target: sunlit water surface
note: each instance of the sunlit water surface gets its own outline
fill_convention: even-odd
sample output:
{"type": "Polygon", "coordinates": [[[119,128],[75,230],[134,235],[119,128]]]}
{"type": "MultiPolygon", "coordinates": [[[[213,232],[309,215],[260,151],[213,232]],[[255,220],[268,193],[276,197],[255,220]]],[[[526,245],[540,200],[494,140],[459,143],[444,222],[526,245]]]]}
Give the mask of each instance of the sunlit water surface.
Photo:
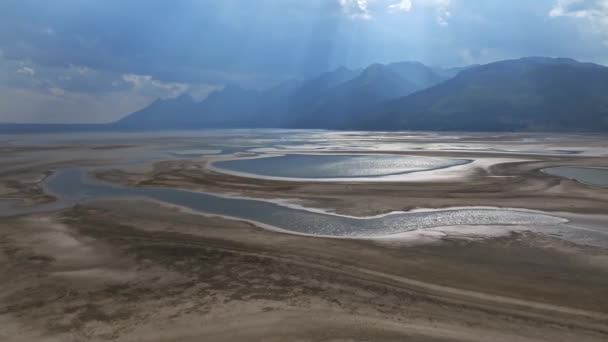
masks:
{"type": "Polygon", "coordinates": [[[602,187],[608,187],[608,168],[576,167],[558,167],[554,168],[547,168],[542,171],[546,173],[552,175],[566,178],[575,180],[585,184],[602,187]]]}
{"type": "MultiPolygon", "coordinates": [[[[438,210],[425,212],[399,213],[379,217],[360,219],[291,208],[274,203],[257,200],[228,198],[215,195],[164,188],[135,188],[121,187],[88,180],[81,169],[61,169],[70,165],[98,167],[119,167],[139,162],[148,164],[157,160],[193,158],[209,155],[257,152],[258,156],[269,157],[264,150],[282,150],[283,157],[276,157],[218,162],[218,166],[234,170],[272,176],[315,178],[368,177],[397,174],[455,166],[470,162],[464,159],[401,156],[393,155],[305,155],[320,152],[372,153],[376,150],[401,152],[408,150],[449,150],[456,146],[460,149],[503,151],[534,151],[551,154],[589,145],[596,146],[589,151],[605,151],[604,140],[586,136],[574,136],[556,141],[554,137],[530,137],[517,135],[493,136],[470,134],[347,132],[264,130],[216,130],[195,132],[128,133],[71,134],[2,136],[3,152],[0,156],[4,172],[9,173],[19,169],[48,165],[51,160],[57,172],[43,183],[46,190],[57,196],[58,201],[47,205],[32,207],[15,206],[12,201],[0,201],[0,216],[61,209],[89,199],[144,197],[180,206],[204,213],[232,217],[297,233],[341,237],[357,237],[380,236],[445,227],[498,227],[505,226],[553,234],[566,238],[591,244],[606,244],[606,233],[586,228],[580,229],[560,218],[540,213],[517,210],[491,209],[438,210]],[[54,147],[53,150],[19,151],[20,146],[54,147]],[[114,149],[98,148],[109,144],[126,146],[114,149]]],[[[606,186],[606,182],[579,177],[581,181],[606,186]]]]}
{"type": "MultiPolygon", "coordinates": [[[[401,233],[445,227],[475,226],[481,228],[480,232],[483,236],[484,227],[511,227],[515,230],[526,230],[558,235],[572,241],[603,246],[608,244],[608,233],[585,228],[581,229],[571,225],[565,219],[545,214],[520,210],[474,208],[395,213],[377,217],[359,218],[312,211],[290,207],[267,201],[251,199],[225,197],[218,195],[176,189],[155,187],[128,187],[113,185],[89,179],[83,169],[61,169],[44,182],[45,191],[57,197],[58,201],[45,207],[31,208],[21,208],[22,213],[34,211],[54,210],[90,200],[117,198],[145,198],[166,203],[206,214],[218,215],[256,223],[266,227],[302,234],[320,236],[357,238],[362,237],[383,237],[401,233]]],[[[20,214],[19,210],[15,209],[9,214],[20,214]]]]}
{"type": "Polygon", "coordinates": [[[460,159],[392,155],[319,155],[289,154],[262,158],[240,159],[216,162],[212,164],[217,168],[235,172],[271,177],[313,179],[318,178],[349,178],[383,176],[394,175],[445,168],[470,163],[470,160],[460,159]]]}

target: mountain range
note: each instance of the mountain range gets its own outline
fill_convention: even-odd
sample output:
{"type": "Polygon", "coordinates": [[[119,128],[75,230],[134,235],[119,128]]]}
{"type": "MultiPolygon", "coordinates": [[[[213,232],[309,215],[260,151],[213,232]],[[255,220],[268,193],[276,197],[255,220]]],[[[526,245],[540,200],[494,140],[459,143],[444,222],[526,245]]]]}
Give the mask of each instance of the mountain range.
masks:
{"type": "Polygon", "coordinates": [[[527,58],[523,59],[499,62],[467,69],[447,81],[414,94],[391,101],[374,110],[377,120],[358,124],[362,127],[373,125],[379,128],[427,130],[495,130],[578,131],[608,131],[608,68],[596,64],[580,63],[569,59],[527,58]]]}
{"type": "Polygon", "coordinates": [[[366,114],[387,101],[409,95],[437,84],[447,79],[429,67],[417,62],[403,62],[386,65],[374,64],[362,70],[352,70],[342,67],[305,81],[289,81],[264,91],[247,90],[231,85],[211,94],[203,101],[197,102],[188,95],[183,95],[174,99],[158,100],[147,107],[126,117],[115,124],[116,127],[128,129],[144,129],[198,127],[247,127],[332,128],[345,128],[364,121],[366,114]]]}
{"type": "MultiPolygon", "coordinates": [[[[251,90],[231,85],[210,94],[205,100],[198,102],[187,94],[171,99],[160,99],[114,123],[105,125],[63,125],[72,129],[148,130],[196,128],[304,128],[382,130],[455,130],[478,131],[608,131],[608,67],[563,58],[530,57],[451,69],[432,68],[416,61],[388,64],[374,64],[362,69],[353,70],[342,67],[307,80],[291,80],[267,90],[251,90]]],[[[15,131],[17,127],[42,130],[44,125],[0,125],[0,131],[15,131]]],[[[62,125],[52,125],[57,131],[62,125]]]]}

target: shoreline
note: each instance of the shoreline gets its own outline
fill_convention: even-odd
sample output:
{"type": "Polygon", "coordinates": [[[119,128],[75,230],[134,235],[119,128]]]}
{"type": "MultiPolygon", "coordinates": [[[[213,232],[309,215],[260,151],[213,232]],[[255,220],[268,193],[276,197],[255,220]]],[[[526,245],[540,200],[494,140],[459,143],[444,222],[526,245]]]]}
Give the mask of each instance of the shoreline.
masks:
{"type": "MultiPolygon", "coordinates": [[[[422,207],[438,209],[442,208],[464,206],[521,207],[544,211],[566,211],[588,213],[605,213],[605,208],[608,204],[608,189],[587,186],[578,182],[545,174],[538,170],[568,163],[577,163],[584,166],[592,166],[608,162],[608,158],[598,157],[545,157],[534,160],[493,160],[484,167],[476,168],[475,163],[438,170],[447,173],[445,179],[419,179],[413,174],[407,174],[410,181],[353,181],[325,182],[317,180],[305,180],[289,181],[260,177],[251,178],[215,171],[210,166],[217,157],[155,163],[150,171],[142,173],[131,173],[127,170],[106,170],[95,172],[94,176],[106,181],[137,186],[160,186],[254,198],[268,198],[289,201],[301,201],[309,207],[322,208],[333,208],[336,212],[353,216],[372,216],[393,211],[406,211],[422,207]],[[361,201],[363,197],[373,198],[372,208],[363,208],[361,201]],[[413,198],[395,198],[396,193],[406,193],[413,198]],[[542,197],[551,197],[551,205],[542,201],[542,197]],[[463,175],[458,168],[469,168],[468,174],[463,175]],[[448,197],[440,194],[450,192],[448,197]],[[480,191],[475,195],[475,188],[480,191]],[[398,205],[399,199],[404,204],[398,205]]],[[[470,153],[463,156],[450,154],[450,157],[471,157],[470,153]]],[[[428,172],[415,172],[422,175],[428,172]]]]}

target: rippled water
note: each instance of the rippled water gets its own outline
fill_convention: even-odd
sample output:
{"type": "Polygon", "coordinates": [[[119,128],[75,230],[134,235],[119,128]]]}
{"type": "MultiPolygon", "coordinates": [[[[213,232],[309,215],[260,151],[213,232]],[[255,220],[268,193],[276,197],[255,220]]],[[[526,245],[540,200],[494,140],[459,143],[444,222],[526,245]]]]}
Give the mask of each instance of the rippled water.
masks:
{"type": "Polygon", "coordinates": [[[147,187],[136,188],[115,186],[85,179],[83,171],[76,169],[65,169],[50,177],[45,185],[46,190],[57,196],[67,203],[75,203],[88,199],[110,197],[144,197],[188,208],[206,213],[219,215],[257,222],[290,231],[307,234],[346,237],[369,236],[382,236],[415,230],[446,226],[465,225],[509,225],[554,226],[566,222],[561,218],[529,212],[512,210],[476,209],[448,210],[423,212],[397,213],[384,216],[368,218],[358,218],[320,213],[286,207],[270,202],[248,199],[227,198],[214,195],[167,188],[147,187]]]}
{"type": "MultiPolygon", "coordinates": [[[[214,163],[216,167],[228,170],[274,177],[303,178],[327,178],[331,179],[384,176],[444,168],[471,162],[463,159],[400,156],[396,155],[352,155],[354,153],[372,153],[376,150],[388,151],[425,150],[449,150],[455,147],[462,150],[522,151],[552,154],[582,145],[587,141],[596,142],[598,138],[570,137],[569,143],[549,144],[549,139],[524,138],[516,136],[494,138],[485,136],[426,133],[383,133],[308,131],[216,130],[201,132],[178,132],[146,134],[99,134],[42,136],[38,135],[6,137],[5,145],[8,152],[2,154],[5,172],[32,167],[52,156],[52,165],[90,165],[101,160],[104,164],[114,166],[172,158],[193,158],[216,153],[229,154],[241,152],[287,153],[285,156],[255,159],[241,159],[214,163]],[[44,150],[19,150],[19,145],[27,146],[32,145],[69,145],[51,152],[44,150]],[[338,152],[343,151],[351,155],[308,155],[298,153],[338,152]],[[109,143],[131,145],[131,147],[99,149],[109,143]]],[[[480,231],[487,226],[505,230],[529,230],[553,234],[574,241],[606,245],[608,234],[605,227],[594,223],[592,230],[584,223],[577,227],[578,221],[571,224],[560,218],[522,210],[470,209],[391,214],[381,217],[360,219],[291,208],[260,200],[226,198],[215,195],[164,188],[130,188],[89,181],[79,169],[67,169],[59,171],[45,182],[45,188],[57,196],[59,201],[46,205],[34,207],[20,207],[16,201],[0,201],[0,216],[61,209],[87,199],[139,196],[189,208],[196,211],[252,221],[298,233],[344,237],[381,236],[404,232],[444,227],[456,230],[471,226],[480,231]]],[[[608,186],[605,169],[561,168],[558,175],[575,178],[587,183],[608,186]],[[574,174],[567,175],[564,169],[576,169],[574,174]],[[588,175],[599,173],[599,181],[588,175]]],[[[603,147],[594,148],[590,152],[605,151],[603,147]]]]}
{"type": "Polygon", "coordinates": [[[591,185],[604,187],[608,187],[608,168],[575,167],[558,167],[554,168],[547,168],[542,171],[546,173],[552,175],[576,180],[582,183],[591,185]]]}
{"type": "Polygon", "coordinates": [[[214,167],[230,171],[271,177],[315,179],[324,178],[349,178],[383,176],[393,175],[444,168],[470,163],[470,160],[460,159],[391,155],[321,155],[289,154],[278,156],[250,159],[239,159],[217,162],[213,163],[214,167]]]}

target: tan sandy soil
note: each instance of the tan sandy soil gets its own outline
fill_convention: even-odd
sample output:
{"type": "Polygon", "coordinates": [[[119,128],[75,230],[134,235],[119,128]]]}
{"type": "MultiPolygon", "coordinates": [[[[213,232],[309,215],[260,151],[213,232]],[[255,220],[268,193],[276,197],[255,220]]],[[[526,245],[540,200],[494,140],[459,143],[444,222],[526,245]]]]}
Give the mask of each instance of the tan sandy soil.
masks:
{"type": "MultiPolygon", "coordinates": [[[[608,250],[571,244],[552,237],[525,233],[487,240],[442,239],[439,243],[413,246],[389,242],[310,238],[262,230],[249,224],[187,213],[153,203],[123,200],[91,203],[61,212],[0,219],[0,341],[350,341],[608,341],[608,250]]],[[[238,177],[205,170],[206,159],[158,163],[148,168],[97,172],[98,178],[117,183],[142,186],[165,186],[266,198],[301,199],[308,205],[354,215],[366,215],[413,208],[479,205],[607,214],[608,191],[540,173],[543,167],[567,165],[608,166],[607,157],[513,155],[530,161],[503,164],[474,172],[468,180],[387,184],[291,182],[238,177]]],[[[95,160],[53,160],[51,153],[48,160],[0,164],[0,197],[20,198],[27,204],[53,200],[42,192],[40,182],[52,168],[96,164],[95,160]]],[[[504,158],[505,154],[436,152],[407,152],[411,154],[471,158],[504,158]]]]}
{"type": "Polygon", "coordinates": [[[148,341],[571,341],[605,341],[608,337],[608,254],[606,250],[580,247],[556,239],[529,234],[519,234],[487,241],[448,240],[435,245],[409,247],[361,241],[309,238],[266,231],[244,223],[190,214],[156,204],[137,201],[95,202],[59,213],[11,218],[0,220],[0,276],[4,283],[0,290],[0,341],[78,341],[85,340],[148,341]]]}

